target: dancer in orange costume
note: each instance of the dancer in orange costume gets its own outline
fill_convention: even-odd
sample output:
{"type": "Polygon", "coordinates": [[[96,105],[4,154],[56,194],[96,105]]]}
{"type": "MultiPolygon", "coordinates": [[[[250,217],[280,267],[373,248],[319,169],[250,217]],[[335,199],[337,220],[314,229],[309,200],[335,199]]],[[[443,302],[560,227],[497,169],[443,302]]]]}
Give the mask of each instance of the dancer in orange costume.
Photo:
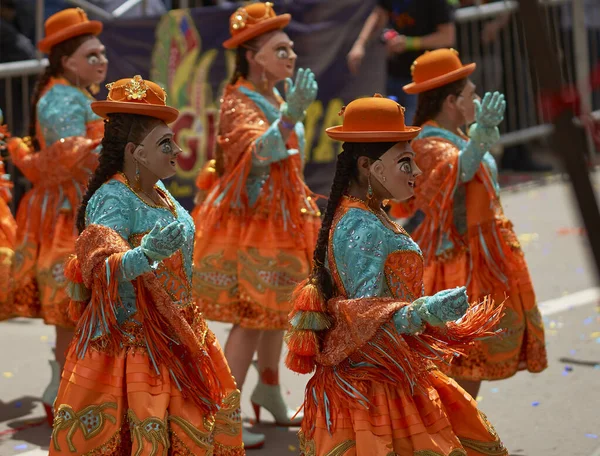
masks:
{"type": "Polygon", "coordinates": [[[91,104],[93,111],[106,120],[99,163],[77,214],[77,227],[81,233],[76,243],[76,255],[67,262],[68,291],[71,297],[70,312],[77,324],[75,337],[70,346],[55,407],[55,415],[50,454],[171,455],[199,455],[232,456],[245,454],[241,437],[240,395],[217,341],[192,299],[191,282],[194,225],[190,216],[169,193],[160,180],[173,176],[176,171],[176,159],[181,150],[173,140],[173,132],[167,125],[177,119],[178,111],[166,105],[166,93],[156,84],[137,76],[110,84],[107,100],[91,104]]]}
{"type": "MultiPolygon", "coordinates": [[[[311,70],[299,69],[295,82],[290,79],[294,72],[296,58],[290,38],[281,30],[291,20],[288,14],[276,16],[271,3],[255,3],[238,9],[230,18],[231,38],[224,43],[225,48],[237,48],[236,70],[231,82],[225,89],[221,102],[218,142],[219,149],[214,166],[207,166],[198,183],[203,191],[219,175],[200,207],[194,210],[197,232],[194,259],[194,289],[200,306],[207,319],[234,323],[224,351],[237,383],[242,387],[255,350],[258,356],[259,382],[251,397],[258,421],[261,407],[270,411],[278,425],[298,425],[303,418],[285,405],[280,391],[278,369],[290,305],[289,300],[295,285],[307,276],[320,219],[313,197],[303,180],[304,142],[303,118],[306,110],[316,97],[317,85],[311,70]],[[287,78],[285,103],[274,86],[287,78]]],[[[264,436],[244,431],[246,448],[262,446],[264,436]]]]}
{"type": "Polygon", "coordinates": [[[406,217],[418,209],[425,215],[424,220],[412,235],[424,252],[426,267],[424,278],[426,294],[430,294],[449,287],[467,284],[469,296],[476,300],[488,295],[498,302],[505,301],[505,313],[499,325],[505,331],[501,338],[479,341],[462,356],[454,358],[450,367],[441,367],[475,397],[483,380],[497,380],[509,377],[521,370],[541,373],[547,366],[543,325],[525,259],[511,222],[505,217],[499,197],[496,162],[488,150],[499,139],[498,124],[502,121],[505,104],[501,93],[487,93],[481,102],[475,92],[475,85],[467,78],[475,69],[475,64],[463,66],[456,51],[448,48],[429,52],[418,58],[413,65],[413,83],[404,87],[407,92],[420,94],[415,123],[422,126],[422,131],[412,145],[416,153],[416,160],[423,173],[417,182],[416,197],[407,205],[398,205],[393,214],[406,217]],[[459,127],[474,122],[467,137],[459,127]]]}
{"type": "Polygon", "coordinates": [[[493,428],[478,409],[474,400],[452,380],[439,371],[431,360],[444,358],[478,338],[490,335],[489,329],[498,322],[501,306],[494,309],[487,301],[469,308],[465,287],[445,290],[432,296],[422,296],[423,257],[418,247],[406,232],[388,218],[381,205],[387,199],[405,200],[413,196],[415,179],[420,173],[408,142],[418,134],[419,128],[405,126],[403,106],[377,95],[353,101],[345,108],[342,126],[326,129],[330,137],[344,142],[314,255],[312,275],[296,290],[287,341],[290,351],[285,363],[297,373],[315,372],[307,386],[304,404],[305,416],[300,434],[302,455],[307,456],[333,455],[360,456],[420,455],[441,456],[508,455],[493,428]]]}
{"type": "Polygon", "coordinates": [[[55,361],[51,361],[52,379],[41,398],[51,421],[51,406],[55,398],[66,349],[73,335],[73,323],[67,315],[68,298],[65,291],[64,262],[73,251],[76,237],[74,215],[91,174],[97,165],[97,147],[103,132],[102,121],[90,110],[90,103],[94,100],[87,89],[104,81],[107,69],[104,47],[97,37],[102,29],[102,22],[89,21],[82,9],[74,8],[61,11],[48,18],[45,24],[45,38],[38,43],[39,50],[48,54],[49,65],[38,81],[32,101],[29,138],[11,140],[8,146],[13,162],[33,185],[20,202],[17,214],[17,240],[13,267],[14,291],[13,315],[24,317],[42,317],[46,323],[56,327],[55,361]]]}
{"type": "MultiPolygon", "coordinates": [[[[12,294],[10,290],[11,267],[13,262],[16,230],[16,223],[8,204],[9,204],[12,198],[12,183],[8,174],[5,174],[5,170],[2,156],[0,156],[0,321],[10,316],[12,305],[12,294]]],[[[0,109],[0,152],[4,152],[7,140],[10,136],[6,127],[2,125],[3,119],[2,111],[0,109]]]]}

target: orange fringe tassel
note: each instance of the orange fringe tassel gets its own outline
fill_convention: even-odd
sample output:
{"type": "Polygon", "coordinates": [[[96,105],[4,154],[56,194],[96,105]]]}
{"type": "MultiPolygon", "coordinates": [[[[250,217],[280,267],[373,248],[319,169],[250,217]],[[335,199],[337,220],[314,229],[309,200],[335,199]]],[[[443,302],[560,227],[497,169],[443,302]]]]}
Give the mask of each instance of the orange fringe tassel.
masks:
{"type": "Polygon", "coordinates": [[[295,289],[292,296],[293,310],[290,315],[290,328],[286,337],[286,341],[289,351],[286,357],[285,364],[290,370],[302,374],[312,373],[316,366],[315,357],[319,351],[319,340],[316,329],[327,329],[330,325],[330,318],[326,311],[326,305],[324,297],[312,279],[305,279],[295,289]],[[294,324],[294,317],[302,311],[301,318],[294,324]],[[313,322],[314,328],[306,327],[310,318],[313,322]]]}
{"type": "Polygon", "coordinates": [[[411,348],[426,357],[434,357],[441,361],[446,362],[453,356],[464,354],[464,349],[468,347],[474,342],[483,338],[497,336],[502,332],[496,328],[504,312],[504,304],[496,305],[490,297],[486,297],[481,303],[476,303],[471,305],[464,316],[457,322],[450,322],[442,327],[428,327],[426,332],[417,336],[404,336],[411,348]]]}
{"type": "Polygon", "coordinates": [[[285,336],[285,340],[289,348],[294,354],[307,357],[314,356],[317,354],[318,342],[317,337],[315,332],[310,330],[295,330],[293,331],[289,331],[285,336]]]}
{"type": "Polygon", "coordinates": [[[294,311],[326,312],[325,301],[323,296],[316,285],[309,279],[304,279],[295,289],[292,296],[292,301],[294,305],[294,311]]]}
{"type": "Polygon", "coordinates": [[[74,283],[82,284],[83,280],[80,263],[76,255],[71,255],[65,263],[64,272],[65,277],[70,281],[74,283]]]}
{"type": "Polygon", "coordinates": [[[337,424],[336,420],[342,407],[367,409],[374,404],[369,403],[369,387],[371,383],[388,384],[395,388],[401,384],[412,391],[421,388],[426,388],[429,384],[427,377],[427,360],[411,351],[405,342],[406,336],[398,334],[392,321],[384,324],[368,344],[359,349],[348,359],[336,366],[320,366],[315,374],[309,381],[306,388],[306,394],[309,399],[304,404],[304,423],[303,430],[309,439],[315,430],[310,424],[316,422],[318,410],[327,411],[330,419],[328,426],[329,432],[335,432],[337,424]],[[354,363],[366,361],[362,368],[349,368],[350,358],[354,363]]]}
{"type": "Polygon", "coordinates": [[[310,374],[315,370],[316,366],[315,357],[313,356],[302,356],[289,351],[287,355],[286,354],[285,365],[291,370],[299,374],[310,374]]]}
{"type": "Polygon", "coordinates": [[[70,319],[73,323],[77,324],[82,317],[87,303],[79,301],[70,300],[68,308],[68,315],[70,319]]]}

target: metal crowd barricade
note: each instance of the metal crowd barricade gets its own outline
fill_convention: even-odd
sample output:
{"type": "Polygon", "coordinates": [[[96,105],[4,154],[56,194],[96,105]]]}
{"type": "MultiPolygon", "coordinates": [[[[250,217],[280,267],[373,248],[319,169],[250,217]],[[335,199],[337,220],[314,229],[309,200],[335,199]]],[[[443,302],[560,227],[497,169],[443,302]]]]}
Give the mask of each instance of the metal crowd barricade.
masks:
{"type": "MultiPolygon", "coordinates": [[[[22,110],[22,120],[24,126],[28,124],[30,111],[31,85],[30,76],[34,76],[43,72],[48,63],[47,59],[35,60],[4,63],[0,64],[0,81],[4,85],[2,109],[4,113],[5,121],[12,130],[16,121],[15,117],[16,103],[20,103],[22,110]],[[18,94],[17,87],[19,83],[21,88],[19,99],[15,99],[15,95],[18,94]]],[[[22,132],[14,132],[19,134],[22,132]]]]}
{"type": "MultiPolygon", "coordinates": [[[[504,1],[458,9],[456,16],[458,49],[463,60],[478,63],[478,70],[473,77],[481,92],[498,90],[503,91],[507,99],[507,109],[505,121],[502,125],[502,145],[509,146],[545,137],[552,131],[552,126],[544,123],[538,109],[538,77],[530,65],[517,1],[504,1]],[[491,42],[483,43],[481,39],[488,23],[509,14],[505,25],[491,42]]],[[[595,116],[600,115],[600,90],[591,91],[588,84],[590,72],[600,61],[600,7],[596,0],[541,0],[546,22],[551,33],[551,39],[561,60],[561,78],[565,86],[572,85],[579,89],[583,111],[592,111],[595,116]]]]}

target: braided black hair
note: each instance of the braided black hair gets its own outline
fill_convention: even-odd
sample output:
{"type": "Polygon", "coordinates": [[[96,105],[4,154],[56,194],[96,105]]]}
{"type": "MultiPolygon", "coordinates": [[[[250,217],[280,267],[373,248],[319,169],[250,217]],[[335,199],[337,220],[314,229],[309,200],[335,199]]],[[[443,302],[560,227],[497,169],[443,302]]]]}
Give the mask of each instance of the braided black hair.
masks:
{"type": "Polygon", "coordinates": [[[48,57],[49,64],[39,78],[34,89],[31,101],[30,118],[28,134],[31,139],[34,151],[40,151],[40,146],[37,136],[36,127],[37,119],[37,104],[41,96],[42,92],[50,81],[51,77],[58,77],[63,74],[64,70],[62,63],[62,58],[70,56],[86,41],[94,37],[89,34],[87,35],[81,35],[64,41],[53,46],[48,57]]]}
{"type": "Polygon", "coordinates": [[[102,142],[102,150],[99,157],[99,164],[89,181],[86,193],[78,210],[76,223],[79,234],[85,229],[85,215],[88,202],[98,188],[119,171],[123,171],[125,147],[129,142],[140,143],[144,138],[160,121],[152,117],[130,114],[116,113],[110,114],[104,123],[104,136],[102,142]]]}
{"type": "Polygon", "coordinates": [[[418,104],[412,125],[419,126],[423,125],[427,121],[431,120],[437,116],[441,110],[444,102],[448,96],[452,95],[459,96],[464,89],[468,81],[467,77],[440,87],[418,94],[418,104]]]}

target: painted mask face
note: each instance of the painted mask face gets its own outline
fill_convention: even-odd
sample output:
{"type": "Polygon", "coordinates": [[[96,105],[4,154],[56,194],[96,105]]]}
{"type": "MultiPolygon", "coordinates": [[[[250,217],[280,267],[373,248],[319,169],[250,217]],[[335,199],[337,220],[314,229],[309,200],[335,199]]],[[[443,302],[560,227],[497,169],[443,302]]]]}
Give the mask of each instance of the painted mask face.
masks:
{"type": "Polygon", "coordinates": [[[177,157],[181,151],[178,145],[174,142],[172,129],[162,122],[152,130],[136,148],[133,155],[136,160],[160,179],[166,179],[176,174],[177,157]]]}
{"type": "Polygon", "coordinates": [[[377,180],[381,186],[385,188],[389,194],[388,198],[398,201],[403,201],[408,199],[414,195],[415,181],[416,177],[422,173],[415,161],[415,155],[408,142],[399,142],[383,154],[379,159],[372,163],[370,168],[371,176],[377,180]]]}
{"type": "Polygon", "coordinates": [[[79,46],[75,52],[64,61],[64,66],[73,72],[79,79],[80,87],[88,87],[93,84],[99,84],[103,83],[106,77],[108,61],[106,57],[105,48],[98,38],[93,37],[86,40],[79,46]]]}
{"type": "Polygon", "coordinates": [[[282,31],[277,31],[266,36],[265,41],[260,43],[260,47],[257,51],[254,58],[265,70],[273,81],[281,81],[293,76],[297,57],[293,49],[294,45],[286,33],[282,31]]]}

